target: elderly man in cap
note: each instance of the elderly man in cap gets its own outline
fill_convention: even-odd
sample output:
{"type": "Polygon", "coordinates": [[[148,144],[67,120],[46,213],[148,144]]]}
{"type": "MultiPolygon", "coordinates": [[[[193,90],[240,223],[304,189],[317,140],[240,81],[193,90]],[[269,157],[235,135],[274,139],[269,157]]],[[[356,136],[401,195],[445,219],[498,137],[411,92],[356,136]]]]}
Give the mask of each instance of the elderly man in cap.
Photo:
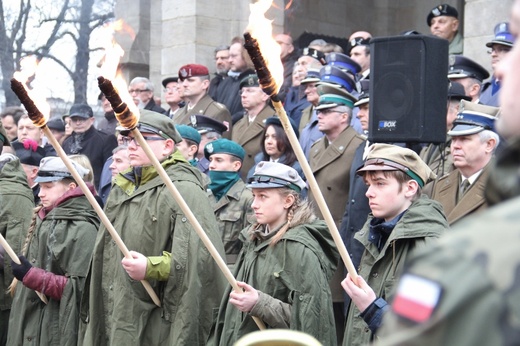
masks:
{"type": "Polygon", "coordinates": [[[196,166],[203,174],[209,175],[209,160],[206,159],[204,153],[204,148],[207,143],[214,141],[221,138],[223,133],[227,128],[224,124],[212,118],[202,115],[191,115],[191,125],[197,130],[201,137],[198,147],[198,151],[196,157],[197,162],[196,166]]]}
{"type": "Polygon", "coordinates": [[[195,115],[204,115],[225,124],[228,130],[224,133],[224,137],[231,138],[232,131],[231,116],[229,112],[225,106],[213,100],[208,94],[208,90],[210,82],[208,69],[204,65],[190,64],[181,67],[179,71],[179,79],[182,84],[184,91],[184,98],[186,101],[186,106],[179,110],[173,119],[176,124],[184,124],[186,125],[190,123],[190,116],[195,115]]]}
{"type": "MultiPolygon", "coordinates": [[[[133,259],[124,258],[102,226],[98,234],[90,274],[90,285],[84,298],[84,345],[123,345],[127,344],[152,345],[178,344],[187,345],[204,345],[212,323],[212,312],[217,307],[225,286],[225,281],[215,263],[161,179],[142,148],[129,133],[123,133],[129,151],[130,163],[133,169],[117,176],[105,209],[107,216],[131,252],[133,259]],[[134,280],[148,280],[161,300],[161,307],[156,306],[139,282],[134,280]]],[[[141,110],[139,123],[137,127],[196,217],[219,253],[223,256],[224,252],[214,214],[203,187],[201,174],[187,162],[174,145],[182,140],[172,120],[165,116],[151,111],[141,110]]]]}
{"type": "Polygon", "coordinates": [[[26,139],[23,143],[19,142],[15,142],[11,143],[11,147],[15,150],[16,155],[19,159],[26,176],[27,182],[33,193],[35,205],[38,205],[40,201],[39,195],[39,186],[37,182],[35,182],[40,164],[41,159],[47,156],[45,151],[42,147],[38,146],[36,142],[30,139],[26,139]]]}
{"type": "Polygon", "coordinates": [[[245,77],[240,83],[240,93],[243,106],[245,110],[245,115],[235,126],[236,131],[234,132],[232,140],[242,146],[246,153],[241,170],[241,178],[245,181],[248,172],[254,164],[254,158],[257,153],[261,151],[262,134],[265,127],[264,121],[269,117],[275,114],[274,109],[268,104],[269,96],[264,92],[260,86],[257,74],[252,74],[245,77]]]}
{"type": "Polygon", "coordinates": [[[371,150],[364,165],[357,172],[362,175],[368,187],[367,194],[372,212],[362,230],[354,236],[365,248],[361,261],[359,275],[355,283],[349,273],[341,285],[352,299],[346,322],[344,345],[365,345],[375,338],[384,312],[388,310],[388,302],[392,300],[395,279],[399,277],[407,260],[413,249],[429,246],[449,228],[441,205],[425,196],[421,197],[421,188],[436,176],[414,151],[388,144],[372,144],[371,150]]]}
{"type": "Polygon", "coordinates": [[[491,55],[491,66],[493,71],[493,75],[490,82],[485,83],[483,86],[479,101],[482,104],[490,106],[499,107],[499,102],[500,80],[497,79],[495,75],[495,70],[502,59],[504,59],[512,48],[515,38],[511,33],[509,29],[509,22],[501,22],[496,25],[494,31],[494,38],[485,45],[491,49],[487,52],[491,55]]]}
{"type": "MultiPolygon", "coordinates": [[[[309,159],[311,168],[337,227],[339,227],[346,206],[349,193],[350,169],[355,152],[364,139],[349,125],[353,106],[357,99],[343,89],[330,85],[320,85],[317,90],[320,95],[319,104],[316,108],[318,120],[318,128],[325,135],[312,145],[309,159]]],[[[338,336],[339,341],[343,335],[344,316],[343,299],[343,291],[340,284],[344,268],[340,265],[331,281],[331,285],[338,336]]],[[[308,199],[315,201],[312,193],[308,199]]],[[[318,216],[323,217],[320,211],[316,210],[318,216]]]]}
{"type": "Polygon", "coordinates": [[[239,238],[239,235],[242,230],[255,222],[254,212],[251,207],[253,199],[252,193],[250,189],[246,187],[239,174],[245,154],[244,149],[238,144],[232,141],[225,139],[219,139],[207,144],[204,149],[206,159],[210,161],[209,170],[209,178],[212,180],[208,187],[208,195],[218,222],[220,233],[226,254],[226,263],[231,267],[236,261],[238,255],[242,247],[242,242],[239,238]]]}
{"type": "Polygon", "coordinates": [[[165,110],[155,103],[154,98],[154,85],[148,78],[142,77],[134,77],[130,82],[128,87],[128,91],[134,102],[140,109],[144,109],[149,110],[163,114],[165,114],[165,110]]]}
{"type": "MultiPolygon", "coordinates": [[[[32,210],[34,207],[34,198],[19,160],[15,155],[8,153],[0,155],[0,233],[12,247],[15,253],[20,253],[23,239],[31,221],[32,210]]],[[[13,277],[9,258],[2,246],[0,246],[0,345],[6,345],[9,318],[12,301],[12,296],[8,288],[14,277],[13,277]]],[[[0,121],[0,152],[2,152],[3,146],[9,147],[10,143],[6,132],[0,121]]]]}
{"type": "MultiPolygon", "coordinates": [[[[428,165],[437,176],[441,177],[453,171],[454,169],[451,156],[451,138],[448,134],[446,140],[443,144],[437,144],[431,143],[424,147],[420,153],[421,159],[428,164],[428,165]]],[[[471,97],[466,96],[464,88],[459,82],[451,82],[448,89],[448,93],[446,119],[446,131],[449,132],[452,128],[454,120],[456,119],[458,114],[461,100],[471,101],[471,97]]],[[[429,185],[424,192],[430,196],[431,191],[429,185]]]]}
{"type": "Polygon", "coordinates": [[[70,119],[73,132],[63,143],[63,148],[66,154],[83,154],[88,157],[93,168],[95,187],[98,188],[103,167],[107,159],[112,155],[112,151],[117,145],[117,138],[113,135],[108,135],[96,129],[93,125],[95,120],[93,114],[92,108],[86,104],[74,104],[70,109],[67,115],[70,119]]]}
{"type": "Polygon", "coordinates": [[[449,41],[449,54],[463,54],[463,39],[459,31],[459,22],[457,9],[447,4],[442,4],[433,8],[429,13],[427,17],[427,23],[430,28],[431,34],[445,39],[449,41]]]}
{"type": "Polygon", "coordinates": [[[178,80],[178,77],[168,77],[162,80],[162,82],[165,102],[171,107],[164,113],[170,118],[173,119],[180,109],[184,107],[185,103],[182,98],[183,92],[181,91],[182,87],[178,80]]]}
{"type": "Polygon", "coordinates": [[[483,81],[489,77],[489,72],[484,67],[467,57],[460,55],[450,55],[449,62],[448,79],[453,82],[454,81],[463,85],[466,95],[471,97],[472,102],[479,103],[479,98],[482,88],[483,81]]]}
{"type": "Polygon", "coordinates": [[[500,109],[494,107],[475,104],[465,101],[461,101],[461,109],[448,134],[451,138],[451,155],[453,163],[456,169],[452,172],[435,182],[431,198],[441,203],[450,225],[472,214],[486,209],[488,205],[485,200],[484,193],[489,172],[491,168],[491,162],[495,149],[499,142],[499,136],[494,131],[494,121],[500,109]]]}

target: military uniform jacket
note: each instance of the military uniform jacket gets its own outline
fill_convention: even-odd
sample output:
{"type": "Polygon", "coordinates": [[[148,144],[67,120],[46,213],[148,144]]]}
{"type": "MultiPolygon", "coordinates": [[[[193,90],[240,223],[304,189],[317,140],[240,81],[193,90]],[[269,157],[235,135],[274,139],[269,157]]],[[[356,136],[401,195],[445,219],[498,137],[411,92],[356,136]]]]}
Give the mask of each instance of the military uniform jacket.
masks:
{"type": "Polygon", "coordinates": [[[452,161],[451,152],[451,137],[447,136],[446,142],[441,145],[431,143],[427,146],[421,150],[420,155],[421,158],[439,178],[448,174],[454,170],[455,168],[452,161]]]}
{"type": "Polygon", "coordinates": [[[239,238],[239,235],[242,230],[255,222],[255,218],[254,213],[251,207],[253,200],[252,191],[246,187],[245,183],[239,179],[228,191],[228,192],[217,201],[211,190],[208,189],[209,198],[219,225],[219,229],[226,255],[226,264],[234,264],[239,253],[242,247],[242,242],[239,238]]]}
{"type": "Polygon", "coordinates": [[[254,161],[255,155],[261,151],[262,141],[263,141],[262,134],[265,127],[265,119],[274,115],[276,111],[271,107],[266,105],[258,114],[252,123],[250,123],[247,114],[239,121],[235,125],[232,139],[243,147],[246,153],[242,166],[240,174],[242,179],[245,181],[248,172],[255,163],[254,161]]]}
{"type": "MultiPolygon", "coordinates": [[[[34,207],[34,203],[32,191],[28,185],[27,180],[19,160],[17,159],[6,164],[0,172],[0,233],[6,240],[13,249],[16,254],[20,254],[31,219],[32,211],[34,207]]],[[[5,252],[0,271],[0,311],[9,310],[11,306],[12,299],[10,294],[7,289],[11,283],[14,277],[13,277],[10,264],[11,260],[9,256],[5,252]]]]}
{"type": "Polygon", "coordinates": [[[520,154],[520,138],[497,156],[497,164],[490,172],[490,181],[495,181],[493,176],[496,172],[502,179],[498,184],[488,185],[487,189],[493,189],[492,195],[502,199],[502,203],[479,214],[461,221],[433,247],[428,248],[418,253],[409,261],[405,275],[409,278],[419,278],[428,282],[430,286],[441,291],[441,298],[431,303],[432,313],[420,322],[400,316],[392,308],[385,316],[380,334],[382,345],[455,345],[459,346],[482,345],[518,345],[520,330],[516,317],[520,309],[520,285],[518,278],[520,263],[519,241],[520,235],[520,192],[518,185],[520,174],[518,158],[520,154]]]}
{"type": "MultiPolygon", "coordinates": [[[[244,244],[235,266],[235,276],[237,280],[245,282],[263,293],[264,298],[269,294],[268,301],[259,301],[250,313],[258,317],[265,323],[267,328],[282,328],[302,331],[315,337],[324,345],[336,345],[336,339],[331,294],[327,283],[335,269],[339,256],[325,222],[318,220],[311,223],[301,224],[290,229],[286,233],[276,245],[269,246],[270,240],[252,240],[250,230],[246,229],[240,234],[244,244]],[[280,313],[280,305],[290,305],[289,324],[280,313]]],[[[249,314],[244,313],[228,302],[231,287],[229,287],[223,297],[215,327],[207,345],[233,345],[241,336],[259,329],[249,314]]]]}
{"type": "Polygon", "coordinates": [[[38,217],[36,227],[27,251],[26,257],[32,265],[58,275],[67,276],[68,280],[60,300],[48,299],[48,304],[43,303],[34,291],[18,283],[12,307],[9,324],[8,345],[77,345],[78,336],[80,300],[88,270],[99,223],[98,217],[91,205],[78,187],[76,192],[79,196],[70,198],[59,204],[46,214],[41,209],[38,217]]]}
{"type": "Polygon", "coordinates": [[[224,105],[215,101],[207,94],[201,98],[191,110],[188,110],[188,105],[178,110],[173,119],[176,124],[191,125],[190,115],[204,115],[219,121],[227,126],[228,130],[223,135],[227,138],[231,138],[232,130],[232,126],[231,115],[224,105]]]}
{"type": "MultiPolygon", "coordinates": [[[[90,285],[82,300],[82,318],[84,333],[83,345],[204,345],[211,326],[213,309],[217,308],[223,293],[226,282],[215,262],[153,167],[142,167],[140,178],[130,170],[117,176],[105,208],[105,212],[129,250],[135,250],[146,256],[161,256],[164,250],[171,253],[171,269],[167,281],[148,280],[161,301],[161,308],[155,305],[141,283],[130,278],[121,266],[122,254],[104,227],[99,230],[89,276],[90,285]]],[[[224,252],[213,210],[203,189],[201,174],[184,160],[178,150],[161,164],[223,258],[224,252]]]]}
{"type": "MultiPolygon", "coordinates": [[[[371,214],[362,230],[356,234],[354,238],[362,243],[365,248],[361,261],[359,274],[375,292],[376,296],[384,299],[388,302],[392,301],[395,285],[401,274],[404,266],[412,251],[430,246],[449,228],[440,204],[424,196],[412,203],[412,204],[395,226],[380,253],[377,246],[369,241],[369,224],[373,217],[371,214]]],[[[354,304],[350,304],[345,331],[343,345],[367,345],[372,337],[369,329],[364,320],[359,316],[361,312],[354,304]]]]}
{"type": "Polygon", "coordinates": [[[441,178],[435,182],[431,198],[441,203],[450,225],[473,213],[482,211],[488,207],[484,194],[489,172],[491,166],[489,162],[479,176],[469,188],[457,204],[458,193],[461,182],[461,175],[459,170],[455,170],[448,175],[441,178]]]}

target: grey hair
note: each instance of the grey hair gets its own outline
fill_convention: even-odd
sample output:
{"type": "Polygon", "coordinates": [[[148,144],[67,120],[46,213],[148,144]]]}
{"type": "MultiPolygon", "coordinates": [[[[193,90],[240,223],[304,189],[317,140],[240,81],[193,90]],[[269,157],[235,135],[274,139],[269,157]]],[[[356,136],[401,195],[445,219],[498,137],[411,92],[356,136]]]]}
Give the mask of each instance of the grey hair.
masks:
{"type": "Polygon", "coordinates": [[[118,152],[123,150],[127,150],[128,148],[128,146],[123,144],[118,146],[112,150],[112,154],[114,154],[118,152]]]}
{"type": "Polygon", "coordinates": [[[351,120],[352,114],[352,108],[349,107],[345,105],[340,105],[336,107],[335,106],[335,111],[336,110],[343,113],[347,113],[349,115],[348,120],[349,125],[351,120]]]}
{"type": "Polygon", "coordinates": [[[229,45],[219,45],[221,46],[217,46],[214,51],[215,54],[219,52],[220,51],[228,50],[230,49],[229,45]]]}
{"type": "Polygon", "coordinates": [[[223,136],[219,133],[214,131],[210,131],[206,133],[206,137],[209,139],[214,139],[216,140],[221,138],[223,136]]]}
{"type": "Polygon", "coordinates": [[[481,142],[484,142],[490,139],[494,139],[496,143],[494,149],[493,147],[493,152],[495,151],[499,144],[500,140],[499,135],[496,133],[490,130],[484,130],[478,133],[481,142]]]}
{"type": "Polygon", "coordinates": [[[146,90],[148,90],[152,92],[154,91],[154,86],[152,82],[147,78],[143,77],[136,77],[131,80],[130,85],[133,85],[139,83],[144,83],[145,85],[146,90]]]}

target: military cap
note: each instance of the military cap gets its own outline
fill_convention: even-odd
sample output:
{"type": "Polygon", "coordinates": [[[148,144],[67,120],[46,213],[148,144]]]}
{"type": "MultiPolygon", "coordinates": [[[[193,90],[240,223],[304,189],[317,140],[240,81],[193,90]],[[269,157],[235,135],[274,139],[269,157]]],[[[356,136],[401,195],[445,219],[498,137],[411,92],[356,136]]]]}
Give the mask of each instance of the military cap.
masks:
{"type": "Polygon", "coordinates": [[[204,134],[208,132],[216,132],[221,134],[227,130],[227,126],[221,122],[217,120],[207,116],[201,115],[190,115],[191,126],[194,127],[200,134],[204,134]]]}
{"type": "Polygon", "coordinates": [[[370,146],[364,166],[357,170],[358,174],[362,175],[367,171],[398,170],[403,172],[418,183],[421,188],[430,181],[436,178],[436,176],[424,161],[412,150],[389,144],[375,143],[370,146]]]}
{"type": "Polygon", "coordinates": [[[490,42],[486,43],[487,48],[488,47],[492,47],[493,44],[498,44],[510,47],[513,47],[514,41],[515,43],[515,38],[511,33],[509,27],[509,23],[507,22],[501,22],[496,25],[494,29],[494,37],[490,42]]]}
{"type": "Polygon", "coordinates": [[[50,129],[62,132],[65,132],[65,125],[62,119],[58,118],[55,117],[55,118],[49,120],[46,125],[50,129]]]}
{"type": "Polygon", "coordinates": [[[256,74],[249,74],[240,81],[239,85],[239,89],[241,89],[244,87],[259,87],[260,85],[258,77],[256,74]]]}
{"type": "Polygon", "coordinates": [[[187,78],[191,77],[204,76],[209,76],[209,71],[207,67],[203,65],[197,64],[188,64],[181,67],[178,74],[179,75],[178,80],[182,81],[187,78]]]}
{"type": "MultiPolygon", "coordinates": [[[[266,129],[268,125],[276,125],[282,127],[284,127],[283,126],[279,117],[277,116],[273,116],[268,118],[267,117],[264,121],[266,129]]],[[[295,133],[296,137],[299,137],[299,133],[298,126],[292,118],[288,118],[292,128],[295,133]]]]}
{"type": "Polygon", "coordinates": [[[449,59],[449,63],[448,78],[452,79],[465,78],[467,77],[474,78],[482,82],[490,76],[488,71],[484,67],[472,60],[464,56],[460,55],[450,55],[449,59]]]}
{"type": "Polygon", "coordinates": [[[361,90],[361,94],[359,95],[358,100],[354,105],[356,107],[368,103],[370,99],[369,90],[369,80],[367,79],[363,79],[365,80],[360,81],[361,90]]]}
{"type": "Polygon", "coordinates": [[[356,97],[349,93],[345,90],[336,86],[325,84],[319,85],[317,90],[319,95],[319,103],[316,107],[316,111],[317,110],[332,108],[339,106],[344,105],[350,108],[354,108],[354,103],[358,101],[356,97]]]}
{"type": "Polygon", "coordinates": [[[428,26],[431,26],[431,22],[434,17],[445,16],[453,17],[457,19],[458,19],[458,13],[457,9],[447,4],[442,4],[433,8],[429,13],[427,17],[427,22],[428,26]]]}
{"type": "Polygon", "coordinates": [[[228,154],[236,157],[243,161],[245,156],[245,151],[242,146],[235,142],[224,138],[222,138],[208,143],[204,148],[204,154],[205,158],[209,160],[210,156],[214,154],[228,154]]]}
{"type": "Polygon", "coordinates": [[[317,83],[317,85],[324,84],[333,84],[337,86],[340,86],[345,89],[349,92],[355,91],[356,85],[355,80],[347,72],[335,66],[328,65],[323,67],[320,71],[320,82],[317,83]]]}
{"type": "Polygon", "coordinates": [[[351,39],[348,44],[348,50],[349,54],[352,49],[353,48],[357,46],[369,46],[370,44],[370,39],[367,39],[363,37],[355,37],[351,39]]]}
{"type": "Polygon", "coordinates": [[[38,167],[40,165],[40,161],[46,156],[46,152],[43,148],[39,146],[37,142],[31,139],[26,139],[22,142],[15,142],[11,143],[11,147],[15,150],[16,155],[19,159],[22,164],[24,164],[38,167]]]}
{"type": "Polygon", "coordinates": [[[339,68],[347,72],[350,72],[354,76],[361,71],[361,66],[347,55],[341,53],[331,52],[326,57],[327,65],[334,66],[339,68]]]}
{"type": "Polygon", "coordinates": [[[309,56],[319,61],[322,65],[326,65],[326,63],[325,54],[322,52],[313,48],[307,47],[302,50],[302,55],[300,56],[309,56]]]}
{"type": "Polygon", "coordinates": [[[499,108],[495,107],[478,104],[462,100],[460,104],[459,112],[456,119],[454,120],[452,129],[447,134],[451,136],[461,136],[474,134],[486,130],[490,130],[494,131],[494,123],[496,118],[499,114],[499,108]]]}
{"type": "Polygon", "coordinates": [[[465,94],[465,90],[462,84],[457,82],[450,82],[450,84],[448,90],[448,99],[453,100],[465,100],[470,101],[473,99],[465,94]]]}
{"type": "Polygon", "coordinates": [[[307,74],[306,77],[299,83],[301,84],[305,84],[309,83],[318,82],[320,81],[320,72],[318,69],[314,69],[310,68],[307,70],[307,74]]]}
{"type": "MultiPolygon", "coordinates": [[[[139,109],[140,117],[138,124],[136,128],[141,132],[147,132],[154,133],[166,139],[172,139],[176,143],[182,142],[182,138],[178,131],[176,130],[174,122],[168,117],[156,112],[143,109],[139,109]]],[[[130,133],[128,129],[124,129],[120,131],[121,135],[126,136],[130,133]]]]}
{"type": "Polygon", "coordinates": [[[80,117],[86,119],[90,118],[94,116],[92,108],[87,104],[73,104],[68,113],[64,117],[66,116],[71,117],[80,117]]]}
{"type": "Polygon", "coordinates": [[[6,133],[0,120],[0,142],[2,142],[4,146],[5,145],[10,145],[10,141],[9,141],[6,133]]]}
{"type": "Polygon", "coordinates": [[[162,84],[165,89],[167,85],[168,84],[172,82],[176,82],[177,83],[179,79],[177,76],[172,76],[174,77],[168,77],[162,80],[162,84]]]}
{"type": "Polygon", "coordinates": [[[249,180],[247,187],[252,188],[278,188],[287,187],[298,192],[300,192],[307,186],[294,168],[280,163],[274,162],[262,161],[257,164],[253,175],[249,180]]]}
{"type": "Polygon", "coordinates": [[[185,125],[175,125],[176,128],[180,135],[183,139],[187,139],[198,144],[200,144],[201,138],[201,136],[197,130],[191,126],[185,125]]]}
{"type": "MultiPolygon", "coordinates": [[[[49,156],[51,157],[46,157],[41,160],[38,171],[37,176],[34,180],[36,183],[40,183],[58,181],[64,178],[73,178],[72,174],[67,168],[61,158],[53,156],[49,156]]],[[[74,161],[70,161],[80,176],[84,176],[88,174],[89,170],[74,161]]]]}

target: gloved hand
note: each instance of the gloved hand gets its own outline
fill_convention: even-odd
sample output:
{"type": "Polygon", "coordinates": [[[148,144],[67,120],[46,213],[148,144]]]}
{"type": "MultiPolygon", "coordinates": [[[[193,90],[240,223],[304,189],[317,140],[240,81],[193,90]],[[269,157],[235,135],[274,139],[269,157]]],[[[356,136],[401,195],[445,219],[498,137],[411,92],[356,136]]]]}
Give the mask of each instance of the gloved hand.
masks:
{"type": "Polygon", "coordinates": [[[25,257],[26,256],[18,256],[19,260],[20,260],[21,264],[18,264],[13,261],[11,261],[11,265],[13,274],[19,281],[23,282],[24,277],[33,266],[31,264],[25,257]]]}

